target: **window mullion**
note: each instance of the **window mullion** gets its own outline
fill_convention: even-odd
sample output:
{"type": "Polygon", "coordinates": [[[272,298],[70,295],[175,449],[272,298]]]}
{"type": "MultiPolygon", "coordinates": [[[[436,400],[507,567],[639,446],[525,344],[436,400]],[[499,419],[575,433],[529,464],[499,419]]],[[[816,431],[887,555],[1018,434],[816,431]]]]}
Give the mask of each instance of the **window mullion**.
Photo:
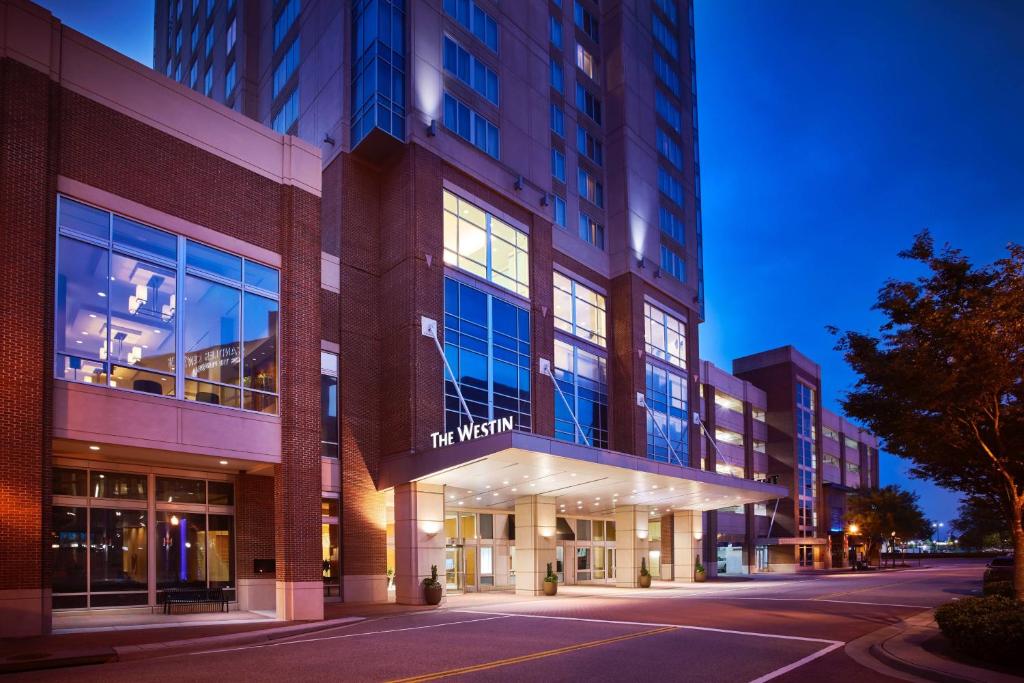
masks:
{"type": "MultiPolygon", "coordinates": [[[[488,294],[486,298],[487,306],[487,380],[488,420],[494,419],[494,384],[493,380],[494,374],[494,328],[493,305],[494,297],[488,294]]],[[[489,240],[488,242],[487,259],[490,264],[490,257],[489,240]]],[[[490,232],[489,225],[489,216],[487,220],[488,226],[488,237],[490,232]]]]}
{"type": "Polygon", "coordinates": [[[176,337],[175,346],[175,392],[176,398],[182,400],[186,397],[184,391],[186,367],[184,361],[184,337],[185,333],[184,324],[185,293],[186,271],[185,261],[186,237],[178,236],[178,254],[176,287],[175,326],[176,337]]]}

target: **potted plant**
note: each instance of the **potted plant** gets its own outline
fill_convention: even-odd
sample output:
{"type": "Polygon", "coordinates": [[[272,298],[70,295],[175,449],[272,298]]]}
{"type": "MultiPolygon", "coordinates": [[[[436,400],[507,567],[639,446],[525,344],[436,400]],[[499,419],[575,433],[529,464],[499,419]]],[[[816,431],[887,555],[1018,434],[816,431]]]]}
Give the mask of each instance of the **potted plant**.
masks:
{"type": "Polygon", "coordinates": [[[650,588],[652,579],[646,564],[646,558],[641,558],[641,565],[639,579],[639,586],[643,588],[650,588]]]}
{"type": "Polygon", "coordinates": [[[390,590],[393,584],[394,578],[394,570],[391,568],[387,568],[386,573],[386,590],[390,590]]]}
{"type": "Polygon", "coordinates": [[[557,575],[552,570],[552,563],[547,563],[547,572],[543,582],[543,591],[545,596],[553,596],[557,594],[558,579],[557,575]]]}
{"type": "Polygon", "coordinates": [[[443,587],[437,578],[438,573],[436,565],[431,565],[431,576],[423,579],[422,583],[424,590],[424,595],[426,604],[431,605],[438,605],[441,601],[443,593],[443,587]]]}
{"type": "Polygon", "coordinates": [[[706,571],[701,561],[699,553],[696,558],[694,569],[694,582],[705,582],[707,577],[706,571]]]}

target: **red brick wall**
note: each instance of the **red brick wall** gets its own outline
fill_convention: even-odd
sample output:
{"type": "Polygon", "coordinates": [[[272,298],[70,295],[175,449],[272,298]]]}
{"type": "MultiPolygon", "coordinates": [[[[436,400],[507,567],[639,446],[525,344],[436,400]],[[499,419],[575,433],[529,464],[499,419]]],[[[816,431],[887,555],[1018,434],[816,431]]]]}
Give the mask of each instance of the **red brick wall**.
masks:
{"type": "Polygon", "coordinates": [[[272,559],[276,557],[275,549],[274,481],[273,477],[241,474],[237,479],[235,505],[237,574],[238,578],[270,578],[274,575],[256,575],[253,570],[253,559],[272,559]]]}
{"type": "Polygon", "coordinates": [[[615,414],[610,440],[612,450],[644,456],[646,452],[646,411],[636,404],[636,393],[645,391],[645,361],[642,353],[644,346],[643,297],[643,282],[630,272],[613,278],[608,305],[609,334],[611,347],[610,360],[610,376],[615,388],[610,400],[610,409],[615,414]]]}
{"type": "Polygon", "coordinates": [[[4,517],[0,529],[0,590],[44,588],[49,587],[49,555],[52,413],[52,319],[55,206],[54,198],[57,152],[51,132],[58,118],[50,106],[60,94],[45,75],[6,59],[0,61],[0,231],[3,235],[5,257],[0,276],[0,365],[5,379],[0,384],[0,472],[0,513],[4,517]]]}

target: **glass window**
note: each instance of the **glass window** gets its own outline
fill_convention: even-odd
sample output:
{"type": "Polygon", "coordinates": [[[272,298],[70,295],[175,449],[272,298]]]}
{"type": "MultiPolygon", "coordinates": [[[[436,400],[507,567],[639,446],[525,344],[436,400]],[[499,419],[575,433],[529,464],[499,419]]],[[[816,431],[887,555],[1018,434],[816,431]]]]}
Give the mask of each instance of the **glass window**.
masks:
{"type": "MultiPolygon", "coordinates": [[[[90,366],[83,367],[83,359],[105,360],[109,279],[109,252],[105,249],[63,236],[59,243],[56,292],[56,351],[77,358],[77,363],[62,357],[57,367],[64,366],[64,373],[58,372],[58,377],[106,384],[105,374],[89,373],[90,366]]],[[[97,366],[102,373],[102,363],[97,366]]]]}
{"type": "Polygon", "coordinates": [[[444,0],[443,5],[445,12],[494,52],[498,52],[498,29],[496,20],[472,0],[444,0]]]}
{"type": "Polygon", "coordinates": [[[589,216],[584,212],[581,211],[579,215],[579,235],[581,239],[601,249],[604,249],[604,226],[589,216]]]}
{"type": "Polygon", "coordinates": [[[112,219],[113,239],[115,245],[127,248],[145,254],[172,261],[177,258],[177,239],[173,234],[158,230],[124,218],[114,214],[112,219]]]}
{"type": "Polygon", "coordinates": [[[157,563],[156,572],[158,589],[175,588],[206,588],[207,576],[202,542],[205,535],[206,514],[201,513],[158,511],[156,530],[160,543],[157,549],[157,563]]]}
{"type": "Polygon", "coordinates": [[[52,510],[51,547],[52,568],[51,587],[54,594],[53,608],[87,607],[86,595],[62,597],[56,594],[71,593],[85,593],[87,589],[86,551],[87,547],[87,509],[83,507],[74,507],[54,506],[52,510]]]}
{"type": "Polygon", "coordinates": [[[458,78],[496,106],[499,104],[499,91],[498,78],[497,73],[463,47],[451,36],[445,35],[443,41],[443,62],[445,70],[458,78]]]}
{"type": "Polygon", "coordinates": [[[244,265],[245,273],[245,284],[250,287],[261,289],[274,294],[278,294],[280,285],[280,275],[278,270],[261,264],[257,262],[247,260],[244,265]]]}
{"type": "Polygon", "coordinates": [[[299,0],[288,0],[285,4],[274,25],[274,40],[273,47],[275,51],[281,44],[298,17],[300,10],[300,5],[299,0]]]}
{"type": "Polygon", "coordinates": [[[583,156],[598,165],[603,165],[603,145],[599,140],[582,126],[577,125],[577,151],[583,156]]]}
{"type": "Polygon", "coordinates": [[[210,514],[208,518],[208,529],[206,535],[206,549],[209,583],[210,587],[234,587],[234,517],[230,515],[220,515],[210,514]]]}
{"type": "Polygon", "coordinates": [[[586,115],[599,125],[602,121],[602,107],[600,99],[595,95],[589,91],[581,84],[577,82],[576,89],[576,105],[578,110],[586,115]]]}
{"type": "Polygon", "coordinates": [[[550,57],[549,72],[550,85],[557,93],[564,93],[564,74],[562,66],[556,58],[550,57]]]}
{"type": "Polygon", "coordinates": [[[242,258],[197,242],[189,241],[187,245],[187,266],[191,269],[195,269],[235,281],[241,281],[242,263],[242,258]]]}
{"type": "Polygon", "coordinates": [[[281,134],[287,134],[297,119],[298,115],[299,99],[299,89],[295,88],[279,109],[272,122],[272,126],[275,131],[281,134]]]}
{"type": "Polygon", "coordinates": [[[246,392],[247,408],[264,412],[276,413],[276,394],[278,390],[278,371],[277,367],[278,347],[278,326],[279,308],[276,300],[253,294],[245,293],[244,298],[245,321],[244,328],[244,368],[243,385],[250,391],[246,392]]]}
{"type": "Polygon", "coordinates": [[[685,243],[685,225],[682,219],[670,210],[664,206],[659,206],[659,225],[662,233],[669,236],[681,245],[685,243]]]}
{"type": "Polygon", "coordinates": [[[321,351],[321,455],[325,457],[339,457],[338,395],[338,358],[336,354],[321,351]]]}
{"type": "Polygon", "coordinates": [[[446,92],[444,96],[444,123],[445,127],[471,143],[479,149],[496,159],[500,158],[500,137],[498,127],[457,98],[446,92]]]}
{"type": "Polygon", "coordinates": [[[608,400],[606,359],[583,349],[556,339],[554,358],[555,376],[562,394],[556,398],[555,415],[555,437],[572,442],[583,443],[579,433],[581,428],[591,446],[602,448],[608,447],[608,400]],[[568,407],[571,407],[580,426],[578,430],[568,407]]]}
{"type": "Polygon", "coordinates": [[[106,212],[66,198],[61,197],[59,204],[59,226],[62,231],[72,231],[97,238],[106,241],[110,239],[110,214],[106,212]]]}
{"type": "Polygon", "coordinates": [[[593,541],[605,541],[605,521],[596,520],[592,522],[593,541]]]}
{"type": "Polygon", "coordinates": [[[229,506],[234,505],[234,487],[231,482],[213,481],[207,481],[208,491],[207,503],[211,505],[222,505],[229,506]]]}
{"type": "Polygon", "coordinates": [[[91,471],[90,476],[91,497],[100,498],[124,499],[137,500],[146,500],[147,477],[145,475],[116,472],[103,472],[91,471]]]}
{"type": "Polygon", "coordinates": [[[655,99],[656,111],[676,133],[681,133],[682,125],[682,115],[678,108],[660,90],[656,90],[655,99]]]}
{"type": "Polygon", "coordinates": [[[147,562],[146,512],[137,510],[120,510],[94,508],[89,511],[90,523],[90,591],[103,593],[136,591],[126,595],[91,596],[90,606],[104,606],[146,604],[149,600],[146,591],[148,583],[147,562]]]}
{"type": "Polygon", "coordinates": [[[606,346],[606,308],[604,296],[576,281],[556,271],[554,275],[554,303],[555,327],[602,347],[606,346]]]}
{"type": "Polygon", "coordinates": [[[591,540],[591,521],[586,519],[578,519],[576,525],[576,537],[577,541],[587,541],[591,540]]]}
{"type": "Polygon", "coordinates": [[[577,43],[576,60],[578,68],[591,79],[597,81],[598,75],[596,61],[591,53],[581,45],[577,43]]]}
{"type": "Polygon", "coordinates": [[[679,77],[674,68],[656,49],[654,52],[654,70],[657,77],[675,96],[680,96],[681,89],[681,85],[679,77]]]}
{"type": "Polygon", "coordinates": [[[678,59],[679,53],[678,41],[672,31],[656,14],[652,14],[652,31],[655,38],[662,47],[674,58],[678,59]]]}
{"type": "Polygon", "coordinates": [[[191,479],[156,477],[156,501],[163,503],[189,503],[206,504],[206,481],[199,479],[191,479]]]}
{"type": "Polygon", "coordinates": [[[660,267],[662,271],[680,282],[686,282],[685,259],[666,244],[660,244],[660,267]]]}
{"type": "MultiPolygon", "coordinates": [[[[445,278],[445,318],[444,341],[445,353],[469,410],[476,422],[512,416],[516,429],[531,430],[531,405],[530,382],[531,362],[530,339],[530,315],[527,311],[453,279],[445,278]]],[[[445,399],[446,429],[451,430],[468,421],[451,380],[445,370],[445,399]]]]}
{"type": "Polygon", "coordinates": [[[550,108],[551,124],[551,128],[554,133],[562,137],[565,137],[564,116],[564,112],[558,104],[551,103],[550,108]]]}
{"type": "MultiPolygon", "coordinates": [[[[186,376],[208,381],[238,386],[240,377],[240,312],[241,294],[239,290],[191,275],[186,278],[186,300],[188,308],[185,321],[184,355],[186,376]]],[[[197,395],[195,400],[217,403],[214,397],[207,395],[197,395]]]]}
{"type": "Polygon", "coordinates": [[[565,157],[563,153],[557,149],[552,148],[551,153],[552,176],[557,180],[564,183],[565,181],[565,157]]]}
{"type": "Polygon", "coordinates": [[[645,351],[656,358],[666,361],[671,364],[682,368],[686,368],[686,340],[685,323],[649,303],[645,303],[645,351]]]}
{"type": "Polygon", "coordinates": [[[549,19],[549,26],[550,42],[556,47],[560,49],[562,46],[562,27],[560,18],[552,15],[549,19]]]}
{"type": "Polygon", "coordinates": [[[599,27],[598,20],[580,4],[578,0],[574,4],[574,20],[576,25],[596,43],[599,42],[599,27]]]}
{"type": "Polygon", "coordinates": [[[610,542],[614,542],[616,540],[615,535],[615,521],[606,521],[605,526],[605,530],[606,540],[610,542]]]}
{"type": "Polygon", "coordinates": [[[580,197],[584,198],[599,207],[603,207],[603,185],[598,181],[594,175],[582,167],[578,167],[578,190],[580,197]]]}
{"type": "Polygon", "coordinates": [[[53,495],[78,496],[87,496],[87,474],[85,470],[72,469],[55,467],[53,470],[53,495]]]}
{"type": "MultiPolygon", "coordinates": [[[[176,284],[175,271],[137,259],[115,253],[111,257],[110,286],[109,290],[110,322],[109,345],[101,349],[101,357],[125,369],[117,386],[163,395],[174,395],[176,284]],[[164,377],[135,373],[141,369],[168,375],[164,377]]],[[[112,371],[117,378],[118,373],[116,367],[112,371]]]]}
{"type": "Polygon", "coordinates": [[[444,211],[444,263],[458,267],[525,297],[529,296],[529,256],[528,236],[468,201],[446,190],[443,197],[444,211]]]}
{"type": "Polygon", "coordinates": [[[493,514],[479,514],[480,539],[494,539],[493,520],[493,514]]]}
{"type": "Polygon", "coordinates": [[[646,402],[648,410],[647,419],[647,452],[649,458],[673,464],[689,465],[687,392],[686,377],[649,362],[646,365],[646,402]],[[672,451],[678,460],[672,458],[672,451]]]}
{"type": "Polygon", "coordinates": [[[299,64],[300,56],[300,41],[297,36],[292,42],[282,57],[278,65],[274,71],[272,87],[272,97],[276,99],[295,73],[299,64]]]}

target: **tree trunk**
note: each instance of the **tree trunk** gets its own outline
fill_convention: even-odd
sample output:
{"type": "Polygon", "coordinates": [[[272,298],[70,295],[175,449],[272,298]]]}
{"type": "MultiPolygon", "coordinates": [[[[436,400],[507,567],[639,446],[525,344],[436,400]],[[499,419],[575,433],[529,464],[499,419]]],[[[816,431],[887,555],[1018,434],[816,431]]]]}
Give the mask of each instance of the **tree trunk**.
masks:
{"type": "Polygon", "coordinates": [[[1015,507],[1012,531],[1014,539],[1014,557],[1013,580],[1015,596],[1018,601],[1024,602],[1024,527],[1022,527],[1022,522],[1021,507],[1015,507]]]}

